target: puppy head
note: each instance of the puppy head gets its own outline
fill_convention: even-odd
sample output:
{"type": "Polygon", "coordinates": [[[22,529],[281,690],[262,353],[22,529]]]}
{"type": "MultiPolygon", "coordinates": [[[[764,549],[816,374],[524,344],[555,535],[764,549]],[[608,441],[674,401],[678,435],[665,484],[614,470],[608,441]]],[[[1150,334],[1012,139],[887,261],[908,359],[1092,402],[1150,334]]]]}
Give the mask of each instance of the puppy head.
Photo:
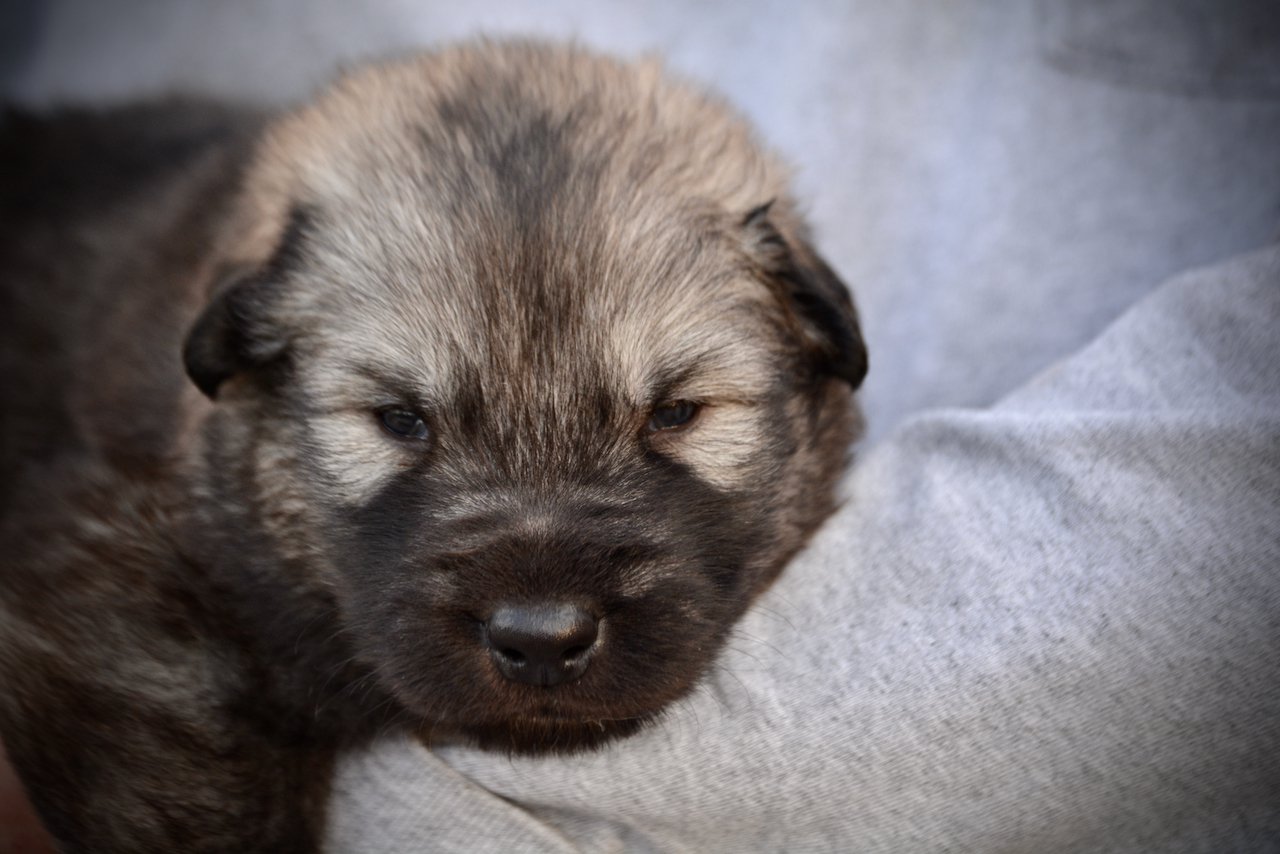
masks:
{"type": "Polygon", "coordinates": [[[530,45],[479,45],[362,72],[272,128],[251,171],[228,257],[233,270],[191,332],[185,356],[192,380],[220,403],[211,427],[240,436],[253,473],[245,487],[284,550],[301,551],[335,597],[361,655],[408,710],[433,725],[460,729],[484,744],[517,750],[574,749],[631,731],[689,690],[712,661],[731,625],[825,516],[857,422],[850,397],[867,369],[855,312],[844,286],[812,250],[786,193],[786,174],[728,109],[642,65],[624,65],[575,51],[530,45]]]}

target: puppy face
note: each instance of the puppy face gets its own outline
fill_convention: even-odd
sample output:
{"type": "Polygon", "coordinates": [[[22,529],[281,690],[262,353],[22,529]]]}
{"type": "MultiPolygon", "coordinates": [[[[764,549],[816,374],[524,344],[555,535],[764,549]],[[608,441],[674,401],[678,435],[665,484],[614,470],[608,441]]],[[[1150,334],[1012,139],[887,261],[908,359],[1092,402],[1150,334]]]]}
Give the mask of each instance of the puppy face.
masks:
{"type": "Polygon", "coordinates": [[[857,422],[849,396],[865,373],[865,355],[845,288],[809,248],[785,192],[785,175],[732,113],[644,66],[628,66],[566,50],[509,44],[464,48],[350,77],[314,105],[280,121],[263,144],[226,257],[232,271],[191,333],[185,359],[194,381],[220,403],[210,426],[251,460],[240,499],[254,502],[285,554],[302,560],[333,595],[361,656],[408,710],[432,726],[461,730],[483,744],[517,750],[574,749],[631,731],[691,688],[711,663],[731,625],[825,516],[857,422]]]}

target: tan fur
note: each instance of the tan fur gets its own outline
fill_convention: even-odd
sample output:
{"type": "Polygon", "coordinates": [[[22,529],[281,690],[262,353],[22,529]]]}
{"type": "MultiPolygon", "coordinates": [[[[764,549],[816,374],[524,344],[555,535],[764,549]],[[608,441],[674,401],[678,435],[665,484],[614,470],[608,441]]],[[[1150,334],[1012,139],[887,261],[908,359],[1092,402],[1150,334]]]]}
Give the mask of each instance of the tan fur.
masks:
{"type": "MultiPolygon", "coordinates": [[[[634,731],[697,685],[737,619],[828,515],[859,419],[851,396],[867,369],[856,313],[845,287],[815,252],[787,189],[788,171],[730,108],[648,61],[629,63],[541,43],[477,43],[357,70],[302,107],[276,116],[216,114],[210,127],[155,110],[155,149],[185,154],[148,172],[124,155],[116,181],[49,214],[31,187],[4,197],[5,287],[21,294],[0,358],[17,385],[4,393],[3,500],[21,510],[2,532],[0,670],[16,687],[0,697],[0,726],[61,838],[78,843],[111,813],[110,850],[253,850],[310,850],[318,837],[331,752],[393,725],[513,751],[583,750],[634,731]],[[498,610],[569,607],[595,627],[588,666],[561,684],[514,677],[493,634],[498,610]],[[95,748],[120,772],[110,788],[78,775],[78,730],[101,729],[95,748]],[[385,424],[388,409],[419,417],[425,434],[407,439],[385,424]],[[656,416],[689,404],[688,422],[659,430],[656,416]]],[[[44,192],[65,186],[63,164],[51,164],[44,192]]],[[[109,119],[96,132],[110,143],[121,132],[109,119]]]]}
{"type": "MultiPolygon", "coordinates": [[[[300,201],[343,212],[342,229],[315,250],[316,288],[295,294],[278,311],[304,330],[308,315],[324,316],[324,339],[296,341],[317,365],[305,377],[329,413],[315,424],[334,482],[354,504],[373,495],[396,469],[396,454],[364,416],[369,401],[351,367],[385,365],[412,376],[425,398],[449,387],[453,365],[485,359],[482,345],[510,347],[493,357],[516,374],[530,362],[529,341],[487,342],[476,330],[480,315],[524,312],[523,305],[483,291],[514,271],[475,269],[457,247],[477,244],[494,222],[451,219],[411,186],[405,176],[440,171],[448,180],[463,176],[481,218],[487,198],[500,199],[505,189],[485,179],[468,136],[453,137],[446,162],[434,162],[414,137],[416,129],[439,122],[433,108],[481,76],[504,72],[554,117],[569,116],[585,98],[601,97],[629,121],[606,115],[570,138],[578,157],[608,149],[614,158],[583,208],[566,211],[567,228],[599,224],[582,235],[602,264],[592,271],[606,280],[584,283],[603,297],[588,301],[581,347],[595,349],[639,411],[650,405],[656,368],[699,365],[697,373],[675,394],[713,403],[697,435],[673,451],[715,484],[731,487],[754,475],[744,461],[761,433],[756,407],[761,383],[778,357],[773,329],[787,324],[768,290],[745,269],[735,221],[754,206],[775,199],[770,217],[786,235],[799,233],[787,195],[788,170],[758,145],[750,127],[698,90],[663,75],[655,60],[633,66],[570,49],[547,53],[539,46],[481,44],[355,72],[318,100],[273,125],[260,148],[227,243],[226,263],[263,264],[277,245],[289,208],[300,201]],[[700,231],[706,245],[692,246],[689,234],[700,231]],[[347,328],[333,329],[333,314],[340,314],[347,328]]],[[[565,258],[568,287],[582,259],[565,258]]]]}

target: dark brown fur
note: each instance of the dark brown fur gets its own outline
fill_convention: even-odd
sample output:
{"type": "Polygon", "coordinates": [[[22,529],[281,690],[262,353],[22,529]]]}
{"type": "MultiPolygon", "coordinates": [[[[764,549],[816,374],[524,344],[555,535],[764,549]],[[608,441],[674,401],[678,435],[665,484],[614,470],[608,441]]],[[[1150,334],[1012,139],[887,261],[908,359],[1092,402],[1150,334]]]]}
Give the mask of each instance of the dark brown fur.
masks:
{"type": "Polygon", "coordinates": [[[391,725],[517,752],[584,749],[635,730],[697,684],[736,620],[833,508],[833,490],[858,422],[850,399],[867,366],[855,314],[844,287],[810,247],[778,166],[730,111],[646,65],[622,65],[570,49],[479,44],[357,73],[305,108],[276,117],[180,103],[108,114],[8,115],[0,143],[6,171],[23,176],[2,195],[3,526],[0,530],[0,732],[45,821],[68,849],[121,851],[312,850],[318,843],[331,756],[391,725]],[[598,618],[606,637],[582,678],[550,688],[502,679],[482,645],[486,617],[502,601],[575,601],[598,618]],[[381,431],[376,413],[390,404],[422,414],[430,440],[409,442],[381,431]],[[655,433],[645,428],[654,406],[687,398],[702,406],[689,428],[655,433]]]}

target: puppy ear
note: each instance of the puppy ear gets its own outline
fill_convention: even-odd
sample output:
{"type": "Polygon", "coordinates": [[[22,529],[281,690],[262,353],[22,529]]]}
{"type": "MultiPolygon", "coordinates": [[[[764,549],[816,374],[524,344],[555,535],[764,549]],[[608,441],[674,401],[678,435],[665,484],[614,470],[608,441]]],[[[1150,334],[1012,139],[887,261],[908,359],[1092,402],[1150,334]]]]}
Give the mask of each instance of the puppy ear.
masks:
{"type": "Polygon", "coordinates": [[[799,237],[786,238],[770,219],[770,210],[775,202],[771,201],[752,209],[742,221],[750,249],[767,276],[781,290],[781,295],[799,322],[804,343],[814,360],[814,367],[819,373],[845,380],[854,390],[860,386],[867,372],[868,360],[856,310],[847,287],[827,264],[805,240],[799,237]]]}
{"type": "Polygon", "coordinates": [[[315,218],[314,210],[297,204],[289,212],[273,253],[260,267],[241,266],[225,276],[215,289],[213,297],[188,334],[183,353],[186,371],[197,387],[210,398],[214,398],[223,382],[236,375],[265,365],[279,358],[287,348],[288,338],[272,319],[272,305],[277,299],[287,277],[302,265],[307,235],[315,218]]]}
{"type": "Polygon", "coordinates": [[[271,279],[261,272],[242,273],[227,276],[188,334],[183,351],[183,359],[187,374],[201,391],[211,399],[216,398],[219,387],[231,377],[272,361],[283,352],[286,342],[273,331],[266,318],[267,300],[271,279]]]}

